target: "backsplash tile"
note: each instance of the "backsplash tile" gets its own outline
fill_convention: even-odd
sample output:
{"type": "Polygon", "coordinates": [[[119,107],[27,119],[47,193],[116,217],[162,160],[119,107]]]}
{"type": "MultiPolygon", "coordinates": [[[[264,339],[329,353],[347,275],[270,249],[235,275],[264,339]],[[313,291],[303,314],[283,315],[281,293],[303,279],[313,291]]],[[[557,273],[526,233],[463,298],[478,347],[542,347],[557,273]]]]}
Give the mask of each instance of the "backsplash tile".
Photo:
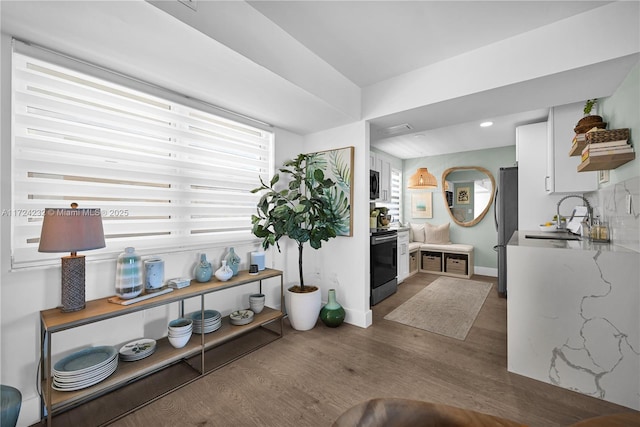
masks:
{"type": "Polygon", "coordinates": [[[607,222],[609,226],[611,239],[614,244],[619,245],[640,252],[640,177],[634,177],[591,193],[585,194],[594,207],[594,215],[599,215],[601,219],[607,222]],[[626,206],[627,208],[626,198],[629,193],[632,198],[631,214],[627,213],[626,206]]]}

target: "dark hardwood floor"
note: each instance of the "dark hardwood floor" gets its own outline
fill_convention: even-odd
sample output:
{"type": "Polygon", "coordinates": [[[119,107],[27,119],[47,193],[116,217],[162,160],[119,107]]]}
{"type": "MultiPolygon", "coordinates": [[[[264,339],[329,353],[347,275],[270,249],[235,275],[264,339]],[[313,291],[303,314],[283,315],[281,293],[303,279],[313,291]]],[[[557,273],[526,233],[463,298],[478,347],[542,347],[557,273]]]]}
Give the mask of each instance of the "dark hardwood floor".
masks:
{"type": "MultiPolygon", "coordinates": [[[[330,426],[341,413],[364,400],[381,397],[397,397],[451,405],[513,420],[529,426],[566,426],[587,418],[630,411],[629,409],[507,372],[506,367],[506,300],[498,297],[495,287],[495,278],[478,276],[472,279],[494,282],[493,287],[465,341],[461,341],[388,321],[382,318],[439,276],[418,273],[400,285],[398,292],[373,308],[373,326],[365,329],[345,324],[333,330],[320,323],[311,331],[299,332],[291,329],[286,320],[284,337],[116,421],[111,425],[121,427],[158,426],[293,426],[330,426]]],[[[97,426],[124,406],[124,402],[140,399],[163,383],[180,378],[185,367],[179,365],[156,376],[142,386],[135,384],[122,390],[55,417],[54,426],[97,426]]]]}

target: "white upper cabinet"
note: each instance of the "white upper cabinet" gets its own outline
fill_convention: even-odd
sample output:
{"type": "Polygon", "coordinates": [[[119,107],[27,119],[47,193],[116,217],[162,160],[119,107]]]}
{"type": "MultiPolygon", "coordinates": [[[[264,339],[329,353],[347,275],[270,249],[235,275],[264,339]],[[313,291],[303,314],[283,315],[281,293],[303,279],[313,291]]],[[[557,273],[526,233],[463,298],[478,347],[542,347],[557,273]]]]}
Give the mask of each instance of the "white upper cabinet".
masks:
{"type": "Polygon", "coordinates": [[[384,202],[391,202],[391,164],[390,160],[379,154],[370,151],[370,169],[380,172],[380,197],[375,201],[384,202]]]}
{"type": "Polygon", "coordinates": [[[545,190],[549,193],[582,193],[597,190],[598,186],[597,177],[597,172],[576,172],[581,160],[579,156],[570,157],[569,154],[575,134],[574,128],[578,121],[583,115],[583,103],[575,103],[551,108],[549,113],[548,124],[547,173],[545,183],[545,190]]]}

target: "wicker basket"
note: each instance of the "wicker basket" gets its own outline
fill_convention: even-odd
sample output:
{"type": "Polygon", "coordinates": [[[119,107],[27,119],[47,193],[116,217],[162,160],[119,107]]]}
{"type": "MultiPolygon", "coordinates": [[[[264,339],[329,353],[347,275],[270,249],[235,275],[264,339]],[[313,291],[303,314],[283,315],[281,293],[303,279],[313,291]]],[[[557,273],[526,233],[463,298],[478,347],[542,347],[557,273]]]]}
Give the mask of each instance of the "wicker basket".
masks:
{"type": "MultiPolygon", "coordinates": [[[[600,121],[589,121],[591,122],[587,122],[583,123],[579,122],[578,123],[574,129],[575,133],[577,134],[584,133],[593,128],[604,129],[606,128],[607,124],[606,122],[600,121]]],[[[598,116],[586,116],[589,117],[600,117],[598,116]]]]}
{"type": "Polygon", "coordinates": [[[590,132],[586,133],[585,137],[588,144],[600,143],[612,141],[625,140],[629,140],[629,128],[623,129],[606,130],[590,132]]]}

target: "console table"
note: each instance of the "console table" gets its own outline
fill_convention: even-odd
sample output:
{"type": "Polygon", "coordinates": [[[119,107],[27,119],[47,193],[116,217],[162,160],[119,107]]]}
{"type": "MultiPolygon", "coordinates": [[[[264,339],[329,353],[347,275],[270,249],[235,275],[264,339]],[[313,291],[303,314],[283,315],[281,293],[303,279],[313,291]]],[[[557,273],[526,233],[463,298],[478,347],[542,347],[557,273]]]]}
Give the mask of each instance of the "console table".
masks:
{"type": "Polygon", "coordinates": [[[115,372],[98,384],[77,391],[58,391],[53,389],[51,343],[54,334],[63,331],[140,311],[178,302],[180,316],[184,316],[184,300],[195,297],[200,297],[202,319],[204,319],[205,295],[225,289],[259,282],[261,293],[263,280],[280,277],[280,308],[284,307],[283,278],[282,270],[266,269],[253,276],[245,270],[225,283],[213,278],[210,282],[202,283],[192,281],[190,286],[126,306],[107,302],[110,297],[88,301],[85,309],[76,312],[64,313],[57,308],[40,311],[41,327],[41,419],[47,421],[47,425],[51,426],[53,416],[103,395],[188,358],[199,357],[199,366],[189,365],[198,372],[195,377],[144,403],[114,418],[120,418],[128,413],[157,399],[279,338],[283,336],[283,311],[267,307],[261,312],[255,315],[251,323],[242,326],[230,325],[228,316],[223,318],[221,328],[209,334],[193,334],[185,347],[177,349],[170,345],[166,336],[157,340],[155,353],[143,359],[133,362],[120,362],[115,372]],[[273,339],[263,344],[263,342],[221,365],[205,370],[205,352],[259,328],[263,328],[273,335],[273,339]]]}

